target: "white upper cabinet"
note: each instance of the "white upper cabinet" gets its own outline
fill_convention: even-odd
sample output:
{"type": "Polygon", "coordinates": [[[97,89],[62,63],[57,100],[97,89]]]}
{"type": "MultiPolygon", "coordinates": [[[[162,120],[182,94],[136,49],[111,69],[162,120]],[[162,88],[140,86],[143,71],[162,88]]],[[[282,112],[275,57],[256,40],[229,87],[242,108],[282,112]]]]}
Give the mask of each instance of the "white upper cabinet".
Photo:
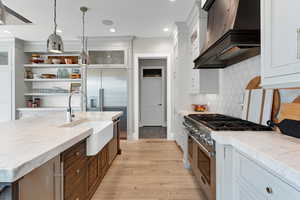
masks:
{"type": "Polygon", "coordinates": [[[294,0],[284,1],[280,0],[261,0],[262,18],[262,83],[264,87],[291,87],[300,86],[300,11],[300,0],[294,0]]]}
{"type": "Polygon", "coordinates": [[[193,69],[194,65],[193,61],[200,55],[203,48],[206,40],[207,24],[207,13],[201,9],[201,5],[198,3],[196,3],[186,22],[188,30],[188,44],[190,56],[192,59],[190,63],[191,67],[191,76],[189,94],[215,94],[219,92],[219,70],[211,69],[208,70],[204,69],[193,69]]]}

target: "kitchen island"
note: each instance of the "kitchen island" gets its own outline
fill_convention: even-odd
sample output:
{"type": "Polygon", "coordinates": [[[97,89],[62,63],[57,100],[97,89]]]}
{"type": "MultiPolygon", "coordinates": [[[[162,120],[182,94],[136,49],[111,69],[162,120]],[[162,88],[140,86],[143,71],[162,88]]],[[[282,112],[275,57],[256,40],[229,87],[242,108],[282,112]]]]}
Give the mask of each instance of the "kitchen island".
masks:
{"type": "MultiPolygon", "coordinates": [[[[100,161],[105,160],[105,167],[108,168],[114,158],[109,153],[112,148],[119,149],[110,152],[120,152],[119,146],[117,147],[116,142],[118,139],[118,119],[122,114],[122,112],[92,112],[90,113],[76,113],[76,118],[69,124],[65,122],[65,113],[59,113],[37,118],[32,118],[16,121],[12,121],[0,123],[1,134],[0,147],[0,199],[18,199],[20,187],[18,183],[22,180],[29,174],[33,173],[37,169],[41,168],[57,158],[63,165],[64,158],[70,165],[78,165],[77,160],[81,160],[80,166],[86,171],[84,178],[94,174],[88,174],[90,160],[96,156],[86,156],[87,148],[86,144],[88,139],[93,133],[94,129],[102,130],[114,121],[114,128],[111,134],[112,138],[99,153],[99,157],[100,161]],[[98,121],[102,123],[93,123],[93,126],[86,122],[96,122],[98,121]],[[72,156],[78,156],[78,158],[73,159],[72,156]]],[[[60,165],[59,176],[55,173],[53,177],[61,177],[60,195],[63,196],[66,189],[66,173],[72,171],[72,166],[64,172],[66,166],[60,165]]],[[[80,175],[79,169],[76,168],[75,172],[80,175]]],[[[54,182],[59,183],[56,179],[54,182]]]]}

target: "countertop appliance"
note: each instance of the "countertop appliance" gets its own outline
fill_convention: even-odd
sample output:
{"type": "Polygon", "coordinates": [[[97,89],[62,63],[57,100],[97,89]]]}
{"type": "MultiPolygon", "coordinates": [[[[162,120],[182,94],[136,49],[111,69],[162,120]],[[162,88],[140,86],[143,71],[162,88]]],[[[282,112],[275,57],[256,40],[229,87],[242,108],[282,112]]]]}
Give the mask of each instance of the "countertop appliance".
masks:
{"type": "Polygon", "coordinates": [[[191,137],[198,143],[201,151],[200,155],[203,157],[197,159],[200,159],[206,163],[202,165],[198,165],[199,170],[202,176],[205,180],[203,182],[204,184],[202,188],[203,190],[211,200],[215,200],[216,192],[216,170],[215,166],[216,162],[216,158],[215,141],[211,138],[211,131],[272,131],[271,127],[260,125],[255,123],[232,117],[224,115],[216,114],[190,114],[192,115],[185,116],[183,124],[189,135],[191,137]]]}

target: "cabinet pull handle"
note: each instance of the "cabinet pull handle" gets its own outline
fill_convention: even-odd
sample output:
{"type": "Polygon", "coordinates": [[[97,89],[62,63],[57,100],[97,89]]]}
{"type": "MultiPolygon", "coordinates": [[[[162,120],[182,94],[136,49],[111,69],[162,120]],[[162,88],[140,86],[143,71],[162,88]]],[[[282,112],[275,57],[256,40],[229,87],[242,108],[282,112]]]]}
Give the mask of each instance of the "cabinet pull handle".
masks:
{"type": "Polygon", "coordinates": [[[266,190],[268,194],[272,194],[273,192],[272,188],[271,187],[267,187],[266,190]]]}

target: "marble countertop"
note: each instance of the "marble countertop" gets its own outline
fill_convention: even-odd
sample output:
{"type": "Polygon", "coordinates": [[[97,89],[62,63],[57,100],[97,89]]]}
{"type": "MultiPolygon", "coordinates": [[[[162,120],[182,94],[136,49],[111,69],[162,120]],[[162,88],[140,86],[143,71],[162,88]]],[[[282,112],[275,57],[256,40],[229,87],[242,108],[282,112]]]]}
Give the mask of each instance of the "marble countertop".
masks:
{"type": "Polygon", "coordinates": [[[213,139],[218,143],[226,145],[232,145],[235,149],[244,154],[258,163],[264,166],[271,172],[275,174],[288,183],[300,190],[300,139],[295,138],[283,135],[279,133],[275,132],[249,132],[213,132],[212,135],[213,139]]]}
{"type": "MultiPolygon", "coordinates": [[[[93,132],[93,128],[84,125],[72,127],[60,127],[65,124],[65,113],[54,113],[46,116],[21,120],[5,122],[0,123],[0,127],[1,131],[0,136],[0,182],[4,183],[4,182],[8,183],[13,182],[40,166],[69,148],[75,144],[91,135],[93,132]]],[[[100,112],[82,113],[77,113],[77,119],[86,119],[90,121],[94,121],[98,120],[103,121],[110,121],[115,119],[122,115],[122,112],[100,112]]]]}
{"type": "Polygon", "coordinates": [[[123,112],[79,112],[75,113],[75,116],[81,118],[85,118],[91,121],[100,120],[100,121],[111,120],[115,120],[123,115],[123,112]]]}
{"type": "MultiPolygon", "coordinates": [[[[17,111],[24,112],[26,111],[31,112],[35,112],[48,111],[46,112],[53,111],[51,112],[60,111],[66,111],[67,109],[67,107],[45,107],[31,108],[25,107],[27,108],[17,108],[17,111]]],[[[79,111],[82,109],[79,107],[73,107],[72,109],[75,111],[79,111]]]]}

